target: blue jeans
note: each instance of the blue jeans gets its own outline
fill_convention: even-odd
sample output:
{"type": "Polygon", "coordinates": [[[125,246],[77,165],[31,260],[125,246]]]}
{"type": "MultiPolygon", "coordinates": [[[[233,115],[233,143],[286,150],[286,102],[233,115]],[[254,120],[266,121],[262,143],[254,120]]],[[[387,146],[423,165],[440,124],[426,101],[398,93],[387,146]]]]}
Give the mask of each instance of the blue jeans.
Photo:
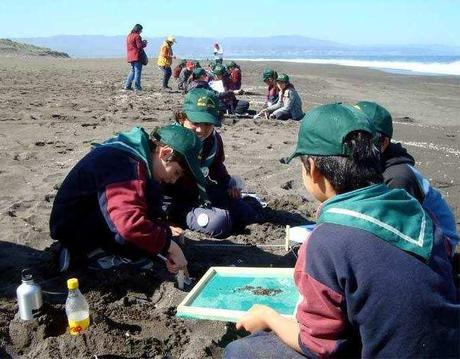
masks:
{"type": "Polygon", "coordinates": [[[168,88],[168,86],[169,80],[172,74],[172,71],[170,66],[166,67],[167,66],[160,66],[161,71],[162,69],[163,74],[163,78],[162,87],[164,88],[168,88]]]}
{"type": "Polygon", "coordinates": [[[136,62],[131,62],[131,70],[130,74],[129,74],[125,85],[125,89],[132,89],[132,83],[134,79],[135,90],[142,90],[141,83],[141,81],[142,65],[140,61],[134,61],[136,62]]]}
{"type": "Polygon", "coordinates": [[[261,331],[230,343],[225,349],[224,355],[224,359],[276,359],[282,358],[285,359],[303,359],[306,357],[295,350],[291,348],[281,340],[278,336],[271,332],[267,332],[261,331]]]}

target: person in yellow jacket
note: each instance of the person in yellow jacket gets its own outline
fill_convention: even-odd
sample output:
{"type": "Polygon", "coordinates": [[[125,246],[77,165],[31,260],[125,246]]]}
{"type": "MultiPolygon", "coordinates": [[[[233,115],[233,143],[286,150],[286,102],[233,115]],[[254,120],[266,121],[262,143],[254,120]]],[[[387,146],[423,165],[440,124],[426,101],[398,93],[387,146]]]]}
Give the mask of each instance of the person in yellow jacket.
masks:
{"type": "Polygon", "coordinates": [[[176,58],[173,54],[172,45],[176,43],[176,39],[172,36],[168,36],[160,48],[160,52],[158,58],[158,65],[163,72],[163,78],[162,89],[172,89],[168,85],[168,83],[172,73],[171,67],[173,58],[176,58]]]}

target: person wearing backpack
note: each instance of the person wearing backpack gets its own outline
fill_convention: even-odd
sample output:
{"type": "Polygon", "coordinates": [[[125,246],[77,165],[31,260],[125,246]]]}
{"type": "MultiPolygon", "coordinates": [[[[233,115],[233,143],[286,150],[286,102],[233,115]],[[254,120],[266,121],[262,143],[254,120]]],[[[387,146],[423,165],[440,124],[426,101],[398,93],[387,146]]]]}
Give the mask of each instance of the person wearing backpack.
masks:
{"type": "Polygon", "coordinates": [[[134,80],[135,91],[142,91],[141,83],[142,65],[143,67],[142,58],[142,53],[145,55],[144,49],[147,45],[147,41],[142,39],[140,35],[143,29],[142,25],[136,24],[131,31],[131,33],[127,37],[126,45],[127,43],[127,61],[131,66],[131,70],[127,78],[124,89],[127,90],[133,90],[132,85],[134,80]]]}

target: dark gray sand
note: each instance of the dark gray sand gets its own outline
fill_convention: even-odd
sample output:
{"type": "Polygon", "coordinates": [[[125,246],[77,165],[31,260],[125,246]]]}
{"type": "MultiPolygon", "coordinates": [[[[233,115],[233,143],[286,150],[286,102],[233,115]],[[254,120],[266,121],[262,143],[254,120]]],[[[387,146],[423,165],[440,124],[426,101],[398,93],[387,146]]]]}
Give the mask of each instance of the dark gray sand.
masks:
{"type": "MultiPolygon", "coordinates": [[[[101,141],[117,132],[139,124],[149,130],[169,122],[171,109],[181,103],[181,93],[159,93],[160,73],[153,62],[144,68],[143,84],[145,91],[139,95],[120,90],[129,67],[123,60],[0,59],[0,357],[53,358],[83,357],[154,358],[187,358],[220,357],[226,344],[238,336],[233,326],[224,323],[175,319],[175,308],[187,293],[175,288],[174,282],[161,261],[156,262],[154,271],[141,274],[129,273],[75,273],[81,281],[81,287],[90,304],[93,325],[78,338],[66,334],[66,320],[63,308],[66,294],[65,281],[70,275],[56,276],[52,265],[53,251],[47,248],[53,243],[49,238],[48,219],[56,190],[68,171],[89,149],[92,142],[101,141]],[[17,309],[14,290],[19,283],[20,269],[31,265],[42,283],[47,303],[43,316],[36,322],[26,324],[14,318],[17,309]]],[[[378,101],[391,111],[395,119],[395,138],[403,142],[416,159],[418,167],[441,190],[456,213],[457,223],[460,216],[459,186],[460,146],[460,77],[405,76],[358,68],[318,65],[275,63],[269,65],[289,74],[303,100],[305,110],[320,104],[339,101],[353,103],[363,98],[378,101]]],[[[266,213],[273,223],[251,226],[244,232],[222,241],[212,241],[188,232],[185,249],[192,276],[199,278],[210,265],[260,266],[294,266],[295,256],[277,247],[254,247],[255,244],[273,245],[283,243],[285,224],[296,225],[312,219],[317,205],[302,187],[299,164],[281,165],[279,159],[290,154],[296,141],[298,123],[243,119],[238,121],[228,118],[221,130],[226,148],[226,164],[231,174],[243,176],[249,190],[255,191],[270,203],[266,213]],[[241,243],[247,247],[217,247],[199,246],[200,244],[241,243]]],[[[267,63],[242,63],[243,85],[252,94],[243,96],[256,111],[262,107],[265,89],[259,75],[267,63]]]]}

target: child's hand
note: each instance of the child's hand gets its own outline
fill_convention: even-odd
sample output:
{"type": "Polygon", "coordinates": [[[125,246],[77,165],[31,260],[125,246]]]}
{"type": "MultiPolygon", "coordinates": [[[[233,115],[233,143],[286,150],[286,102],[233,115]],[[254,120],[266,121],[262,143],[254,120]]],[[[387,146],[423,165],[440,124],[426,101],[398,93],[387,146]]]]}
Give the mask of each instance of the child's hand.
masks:
{"type": "Polygon", "coordinates": [[[264,305],[259,305],[257,304],[252,306],[248,313],[239,320],[236,325],[236,329],[244,329],[252,333],[259,331],[264,330],[270,329],[267,323],[267,317],[276,313],[274,310],[269,307],[264,305]]]}
{"type": "Polygon", "coordinates": [[[230,197],[234,199],[240,199],[241,197],[241,189],[240,189],[236,187],[232,187],[234,188],[229,188],[227,191],[230,197]]]}
{"type": "Polygon", "coordinates": [[[183,238],[185,232],[182,228],[174,226],[169,226],[171,230],[173,238],[174,237],[179,237],[180,239],[183,238]]]}
{"type": "Polygon", "coordinates": [[[171,241],[170,247],[168,251],[168,261],[166,264],[168,271],[172,273],[176,273],[180,270],[186,268],[187,264],[187,261],[181,249],[178,244],[173,241],[171,241]]]}

